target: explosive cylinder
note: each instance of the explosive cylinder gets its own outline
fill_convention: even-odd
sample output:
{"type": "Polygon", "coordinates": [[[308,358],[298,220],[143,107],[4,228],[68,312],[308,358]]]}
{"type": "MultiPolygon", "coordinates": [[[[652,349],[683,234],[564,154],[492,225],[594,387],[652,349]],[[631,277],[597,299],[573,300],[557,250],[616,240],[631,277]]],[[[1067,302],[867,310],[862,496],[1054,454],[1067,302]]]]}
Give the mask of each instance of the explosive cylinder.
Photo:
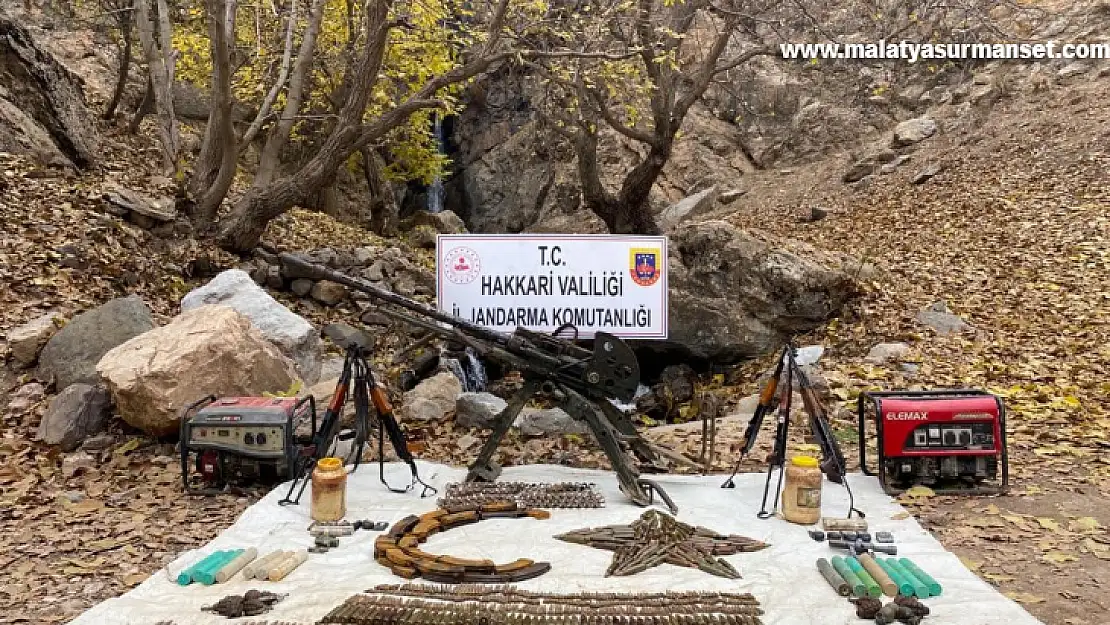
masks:
{"type": "Polygon", "coordinates": [[[263,557],[252,562],[244,569],[243,574],[244,579],[262,579],[268,572],[271,567],[293,553],[290,551],[275,550],[263,557]]]}
{"type": "Polygon", "coordinates": [[[237,549],[226,552],[226,557],[201,566],[197,568],[193,575],[193,580],[205,585],[213,585],[216,581],[216,575],[219,570],[243,553],[244,549],[237,549]]]}
{"type": "Polygon", "coordinates": [[[229,558],[230,551],[216,551],[179,573],[176,580],[179,585],[188,585],[196,581],[195,577],[196,573],[202,569],[202,567],[210,566],[214,563],[226,562],[229,558]]]}
{"type": "Polygon", "coordinates": [[[914,596],[914,586],[908,581],[897,571],[886,562],[879,558],[874,558],[875,562],[884,570],[893,582],[897,585],[899,594],[908,597],[914,596]]]}
{"type": "Polygon", "coordinates": [[[898,562],[904,568],[910,572],[915,577],[927,587],[932,596],[939,596],[942,591],[940,584],[922,570],[908,558],[901,558],[898,562]]]}
{"type": "Polygon", "coordinates": [[[822,528],[826,531],[832,530],[835,531],[851,531],[862,532],[868,529],[867,521],[862,519],[841,519],[837,518],[823,517],[821,520],[822,528]]]}
{"type": "Polygon", "coordinates": [[[251,562],[257,558],[257,548],[251,547],[232,560],[228,562],[216,572],[215,579],[215,583],[224,583],[251,562]]]}
{"type": "Polygon", "coordinates": [[[828,560],[822,558],[817,560],[816,565],[819,571],[825,579],[840,596],[848,596],[852,594],[852,590],[848,583],[837,573],[828,560]]]}
{"type": "Polygon", "coordinates": [[[846,582],[850,587],[853,595],[857,597],[867,597],[867,588],[846,563],[844,558],[840,556],[835,556],[830,560],[834,569],[846,582]]]}
{"type": "Polygon", "coordinates": [[[271,569],[266,578],[273,582],[280,581],[307,560],[309,554],[305,551],[299,551],[284,559],[271,569]]]}
{"type": "Polygon", "coordinates": [[[867,572],[855,557],[850,557],[845,559],[846,564],[865,586],[867,591],[867,595],[873,598],[878,598],[883,594],[881,588],[867,572]]]}
{"type": "Polygon", "coordinates": [[[919,598],[929,598],[930,594],[927,586],[920,581],[894,558],[886,558],[885,560],[889,566],[901,575],[913,588],[913,594],[919,598]]]}
{"type": "Polygon", "coordinates": [[[885,595],[893,597],[898,594],[899,587],[886,573],[884,569],[874,560],[870,554],[863,553],[857,556],[858,561],[879,586],[885,595]]]}

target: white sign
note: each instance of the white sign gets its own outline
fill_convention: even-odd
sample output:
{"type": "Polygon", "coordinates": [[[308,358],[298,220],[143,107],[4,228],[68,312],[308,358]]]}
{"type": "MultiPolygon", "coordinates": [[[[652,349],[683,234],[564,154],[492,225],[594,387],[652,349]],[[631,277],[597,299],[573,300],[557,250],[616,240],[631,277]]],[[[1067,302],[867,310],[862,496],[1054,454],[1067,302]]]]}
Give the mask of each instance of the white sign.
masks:
{"type": "Polygon", "coordinates": [[[604,235],[438,235],[437,240],[437,300],[439,310],[491,329],[510,332],[519,327],[550,333],[568,324],[577,328],[580,338],[591,338],[598,330],[627,338],[667,338],[667,238],[660,236],[604,235]]]}

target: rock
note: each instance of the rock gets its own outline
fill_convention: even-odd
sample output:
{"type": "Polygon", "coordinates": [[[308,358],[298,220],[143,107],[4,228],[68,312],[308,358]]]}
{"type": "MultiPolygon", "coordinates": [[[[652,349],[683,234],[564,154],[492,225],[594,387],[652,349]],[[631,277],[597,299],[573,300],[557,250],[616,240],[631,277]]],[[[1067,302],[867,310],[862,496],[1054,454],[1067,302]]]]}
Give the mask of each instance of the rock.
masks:
{"type": "Polygon", "coordinates": [[[991,106],[1000,100],[1002,96],[1002,92],[992,84],[978,86],[971,91],[967,99],[971,104],[979,106],[991,106]]]}
{"type": "Polygon", "coordinates": [[[346,287],[340,284],[326,280],[321,280],[314,285],[310,292],[311,297],[315,300],[327,306],[334,306],[346,299],[347,295],[346,287]]]}
{"type": "Polygon", "coordinates": [[[462,390],[459,380],[449,372],[441,372],[422,381],[413,389],[405,393],[399,414],[402,420],[429,421],[439,420],[455,409],[456,401],[462,390]]]}
{"type": "Polygon", "coordinates": [[[897,168],[912,159],[909,155],[900,155],[892,162],[882,165],[879,170],[880,174],[887,175],[895,172],[897,168]]]}
{"type": "Polygon", "coordinates": [[[824,253],[803,244],[762,234],[758,237],[723,221],[710,221],[686,226],[672,234],[669,241],[669,338],[661,341],[642,341],[633,343],[644,358],[664,354],[670,359],[703,359],[724,364],[736,362],[778,348],[787,337],[816,328],[837,313],[857,292],[851,273],[860,264],[845,257],[824,253]]]}
{"type": "Polygon", "coordinates": [[[436,241],[438,234],[435,229],[429,226],[418,226],[411,231],[408,235],[408,240],[410,244],[416,247],[426,249],[434,249],[436,246],[436,241]]]}
{"type": "Polygon", "coordinates": [[[810,210],[810,214],[804,217],[802,221],[809,223],[813,223],[821,220],[827,217],[831,212],[829,209],[817,206],[813,206],[810,210]]]}
{"type": "Polygon", "coordinates": [[[739,189],[732,189],[720,193],[717,199],[718,202],[725,205],[730,204],[747,193],[747,190],[739,189]]]}
{"type": "Polygon", "coordinates": [[[465,224],[461,218],[452,211],[448,210],[444,210],[437,213],[430,213],[426,211],[419,211],[412,217],[407,220],[406,228],[413,228],[423,226],[431,227],[436,233],[447,234],[461,234],[467,232],[465,224]]]}
{"type": "Polygon", "coordinates": [[[30,367],[37,361],[39,353],[48,340],[57,332],[60,315],[51,311],[9,331],[6,337],[15,364],[20,367],[30,367]]]}
{"type": "Polygon", "coordinates": [[[50,338],[40,354],[38,375],[44,380],[54,380],[56,388],[61,389],[78,382],[94,384],[100,381],[95,371],[97,362],[111,349],[154,328],[154,324],[150,310],[139,296],[132,295],[124,298],[113,299],[98,307],[77,316],[50,338]]]}
{"type": "Polygon", "coordinates": [[[667,366],[661,373],[659,382],[652,386],[649,392],[643,394],[636,398],[635,406],[638,411],[654,419],[671,421],[677,413],[680,404],[690,401],[693,397],[697,379],[696,374],[690,366],[685,364],[667,366]]]}
{"type": "Polygon", "coordinates": [[[141,227],[150,228],[158,224],[173,221],[178,214],[173,199],[168,197],[155,199],[116,184],[109,184],[102,198],[106,203],[114,206],[115,210],[108,211],[118,215],[120,209],[127,212],[131,220],[141,227]]]}
{"type": "Polygon", "coordinates": [[[916,318],[918,322],[931,328],[942,336],[972,331],[974,327],[967,323],[948,309],[945,302],[940,301],[919,312],[916,318]]]}
{"type": "Polygon", "coordinates": [[[492,428],[496,416],[508,405],[505,400],[490,393],[482,392],[467,392],[458,396],[455,406],[455,422],[463,427],[492,428]]]}
{"type": "Polygon", "coordinates": [[[808,365],[812,365],[817,363],[823,355],[825,348],[821,345],[811,345],[795,349],[795,359],[798,365],[804,367],[808,365]]]}
{"type": "Polygon", "coordinates": [[[181,301],[181,308],[183,312],[214,304],[230,307],[246,316],[265,338],[276,346],[295,363],[300,377],[308,384],[314,384],[320,377],[321,342],[313,325],[287,308],[254,283],[248,275],[238,270],[227,270],[219,274],[206,284],[188,293],[181,301]]]}
{"type": "Polygon", "coordinates": [[[377,260],[367,268],[363,275],[369,280],[373,282],[380,282],[384,280],[387,272],[386,269],[387,264],[381,260],[377,260]]]}
{"type": "Polygon", "coordinates": [[[45,386],[36,382],[32,382],[23,385],[12,394],[8,403],[7,408],[8,412],[18,415],[28,411],[45,398],[45,386]]]}
{"type": "Polygon", "coordinates": [[[391,318],[384,314],[376,310],[368,310],[360,316],[360,321],[366,325],[383,326],[388,326],[392,324],[391,318]]]}
{"type": "Polygon", "coordinates": [[[115,436],[105,433],[93,436],[85,440],[80,447],[81,451],[92,452],[102,451],[111,447],[115,444],[115,436]]]}
{"type": "Polygon", "coordinates": [[[373,347],[374,343],[374,339],[364,331],[346,323],[341,322],[337,322],[326,325],[322,333],[331,340],[338,347],[345,349],[352,343],[368,349],[373,347]]]}
{"type": "Polygon", "coordinates": [[[63,457],[61,470],[64,477],[68,479],[74,477],[80,473],[90,471],[98,466],[96,460],[92,455],[84,451],[78,451],[63,457]]]}
{"type": "Polygon", "coordinates": [[[864,157],[855,162],[850,168],[842,177],[842,181],[846,183],[852,183],[857,182],[872,174],[883,165],[893,162],[899,157],[896,153],[888,149],[884,149],[864,157]]]}
{"type": "Polygon", "coordinates": [[[718,189],[715,185],[687,197],[663,210],[658,219],[659,226],[664,232],[668,232],[681,223],[712,209],[717,199],[718,189]]]}
{"type": "Polygon", "coordinates": [[[267,287],[278,290],[284,287],[284,281],[281,274],[280,266],[276,265],[267,265],[267,273],[265,282],[267,287]]]}
{"type": "Polygon", "coordinates": [[[586,424],[576,421],[568,414],[560,408],[554,408],[542,409],[526,407],[521,412],[514,424],[524,436],[541,436],[549,434],[586,434],[589,430],[586,424]]]}
{"type": "Polygon", "coordinates": [[[369,265],[374,261],[378,254],[376,249],[368,247],[362,247],[354,249],[354,256],[357,265],[369,265]]]}
{"type": "Polygon", "coordinates": [[[62,392],[52,399],[43,417],[38,430],[38,439],[49,445],[58,445],[65,453],[76,449],[90,436],[98,434],[104,429],[107,423],[111,401],[107,389],[102,386],[78,383],[66,387],[62,392]]]}
{"type": "Polygon", "coordinates": [[[99,155],[97,125],[94,113],[87,107],[82,80],[49,51],[48,47],[37,42],[28,29],[6,16],[0,16],[0,128],[0,151],[30,155],[45,164],[86,168],[95,164],[99,155]]]}
{"type": "Polygon", "coordinates": [[[405,274],[397,277],[391,283],[393,292],[405,297],[411,297],[415,295],[416,289],[415,281],[412,276],[405,274]]]}
{"type": "Polygon", "coordinates": [[[910,182],[915,185],[919,185],[924,183],[931,179],[943,171],[943,166],[939,164],[929,164],[915,175],[910,182]]]}
{"type": "Polygon", "coordinates": [[[900,342],[894,343],[883,343],[877,344],[870,349],[863,361],[872,364],[881,365],[893,361],[900,360],[910,352],[911,348],[908,344],[900,342]]]}
{"type": "Polygon", "coordinates": [[[892,140],[892,146],[896,148],[912,145],[920,142],[934,135],[938,128],[936,121],[928,117],[921,117],[901,122],[895,127],[892,140]]]}
{"type": "Polygon", "coordinates": [[[309,296],[314,285],[314,281],[304,278],[300,278],[293,280],[290,287],[292,292],[300,297],[304,297],[309,296]]]}
{"type": "Polygon", "coordinates": [[[207,305],[184,312],[167,325],[148,332],[112,349],[97,364],[96,369],[106,382],[121,416],[127,423],[152,435],[161,436],[177,433],[179,428],[179,412],[186,405],[208,394],[219,396],[257,396],[267,392],[285,392],[298,381],[293,362],[263,336],[248,317],[227,306],[207,305]]]}

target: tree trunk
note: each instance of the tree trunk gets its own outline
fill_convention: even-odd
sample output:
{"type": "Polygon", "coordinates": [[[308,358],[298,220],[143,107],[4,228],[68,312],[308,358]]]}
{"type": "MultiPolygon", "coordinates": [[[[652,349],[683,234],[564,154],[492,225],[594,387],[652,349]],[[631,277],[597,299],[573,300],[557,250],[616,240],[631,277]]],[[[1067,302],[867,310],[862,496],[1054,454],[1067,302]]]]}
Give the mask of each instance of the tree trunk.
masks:
{"type": "Polygon", "coordinates": [[[382,157],[374,151],[365,147],[361,152],[365,176],[371,200],[371,210],[370,227],[371,231],[380,236],[394,236],[398,233],[399,213],[399,207],[391,185],[383,174],[384,164],[382,157]]]}
{"type": "Polygon", "coordinates": [[[203,144],[189,187],[190,196],[195,200],[190,216],[195,226],[205,227],[212,224],[220,206],[230,187],[237,169],[237,157],[238,153],[232,120],[231,73],[231,48],[233,44],[234,27],[228,16],[233,15],[235,0],[206,0],[208,16],[208,29],[213,70],[212,89],[212,101],[203,144]]]}
{"type": "Polygon", "coordinates": [[[136,134],[146,116],[154,111],[154,89],[152,81],[148,75],[144,96],[134,114],[128,128],[129,134],[136,134]]]}
{"type": "Polygon", "coordinates": [[[297,24],[297,14],[298,0],[291,0],[287,21],[283,54],[277,79],[266,94],[255,118],[243,135],[240,142],[240,149],[246,149],[254,140],[271,111],[272,106],[281,90],[287,81],[291,65],[294,35],[297,24]]]}
{"type": "Polygon", "coordinates": [[[272,180],[280,163],[282,153],[289,139],[307,87],[313,62],[315,43],[321,24],[325,4],[324,0],[314,0],[310,13],[309,22],[305,30],[291,78],[284,109],[276,125],[272,130],[260,156],[260,162],[253,184],[259,187],[264,186],[272,180]]]}
{"type": "Polygon", "coordinates": [[[133,19],[132,10],[122,10],[119,14],[118,22],[123,43],[123,48],[120,53],[119,69],[116,84],[112,96],[103,116],[106,121],[114,118],[118,107],[126,88],[132,57],[132,41],[133,19]]]}
{"type": "Polygon", "coordinates": [[[178,178],[180,164],[178,160],[180,145],[178,124],[173,106],[172,88],[174,76],[175,54],[172,48],[172,33],[169,11],[166,0],[157,0],[157,26],[151,18],[149,0],[136,0],[137,18],[137,29],[147,63],[153,91],[154,106],[159,119],[159,132],[166,169],[174,178],[178,178]]]}

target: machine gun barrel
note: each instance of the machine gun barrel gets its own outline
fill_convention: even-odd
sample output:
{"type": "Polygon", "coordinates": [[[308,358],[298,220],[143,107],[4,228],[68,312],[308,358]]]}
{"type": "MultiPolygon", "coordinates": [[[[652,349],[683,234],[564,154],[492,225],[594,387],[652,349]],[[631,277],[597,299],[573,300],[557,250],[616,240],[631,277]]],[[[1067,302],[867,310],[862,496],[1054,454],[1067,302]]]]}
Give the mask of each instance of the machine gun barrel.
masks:
{"type": "Polygon", "coordinates": [[[321,265],[309,262],[290,253],[281,253],[279,257],[282,264],[294,270],[297,274],[317,280],[329,280],[349,287],[367,294],[378,300],[409,310],[423,316],[461,329],[483,340],[495,342],[503,345],[509,343],[509,335],[489,329],[448,314],[380,288],[366,281],[331,270],[321,265]]]}

